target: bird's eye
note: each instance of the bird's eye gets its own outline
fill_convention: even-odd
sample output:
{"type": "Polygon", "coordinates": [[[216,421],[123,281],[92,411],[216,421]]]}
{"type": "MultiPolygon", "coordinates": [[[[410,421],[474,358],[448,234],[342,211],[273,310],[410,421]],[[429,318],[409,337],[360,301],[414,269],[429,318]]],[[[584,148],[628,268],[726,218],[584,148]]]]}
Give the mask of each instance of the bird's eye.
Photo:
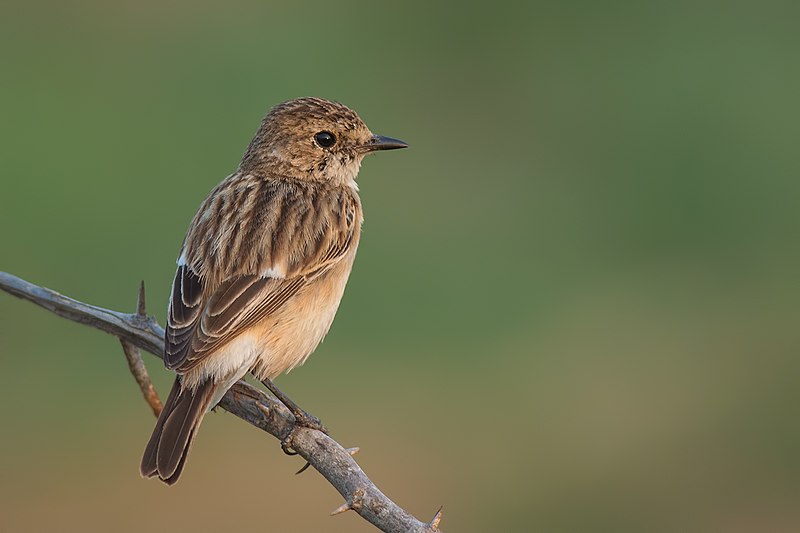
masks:
{"type": "Polygon", "coordinates": [[[318,145],[324,148],[328,148],[334,145],[336,141],[335,137],[331,132],[323,131],[315,134],[314,139],[318,145]]]}

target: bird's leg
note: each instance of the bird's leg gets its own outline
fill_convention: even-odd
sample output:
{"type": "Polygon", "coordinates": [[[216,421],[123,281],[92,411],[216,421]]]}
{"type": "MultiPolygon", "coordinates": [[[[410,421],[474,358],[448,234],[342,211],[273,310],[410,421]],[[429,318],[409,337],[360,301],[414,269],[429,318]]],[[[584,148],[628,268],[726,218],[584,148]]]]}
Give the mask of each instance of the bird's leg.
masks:
{"type": "Polygon", "coordinates": [[[271,380],[265,378],[262,382],[267,388],[279,401],[285,405],[294,416],[297,425],[321,431],[326,434],[329,432],[327,430],[318,418],[306,412],[280,390],[275,385],[271,380]]]}

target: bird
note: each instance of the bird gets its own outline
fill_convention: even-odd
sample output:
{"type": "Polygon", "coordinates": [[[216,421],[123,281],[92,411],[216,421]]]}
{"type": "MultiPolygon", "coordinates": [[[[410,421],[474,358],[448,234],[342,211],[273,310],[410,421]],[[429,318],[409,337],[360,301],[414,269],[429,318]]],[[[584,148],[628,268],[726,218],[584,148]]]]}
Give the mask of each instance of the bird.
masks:
{"type": "MultiPolygon", "coordinates": [[[[363,217],[356,179],[365,156],[378,151],[406,148],[409,144],[397,139],[373,134],[356,112],[338,102],[306,96],[280,103],[267,112],[235,171],[216,186],[203,201],[192,220],[183,241],[169,300],[164,355],[165,367],[176,372],[176,378],[144,452],[140,468],[142,477],[155,477],[171,486],[180,478],[190,448],[206,413],[216,405],[232,385],[250,372],[269,387],[273,378],[304,363],[328,332],[341,301],[358,247],[363,217]]],[[[315,420],[282,395],[278,396],[301,423],[313,428],[315,420]]]]}

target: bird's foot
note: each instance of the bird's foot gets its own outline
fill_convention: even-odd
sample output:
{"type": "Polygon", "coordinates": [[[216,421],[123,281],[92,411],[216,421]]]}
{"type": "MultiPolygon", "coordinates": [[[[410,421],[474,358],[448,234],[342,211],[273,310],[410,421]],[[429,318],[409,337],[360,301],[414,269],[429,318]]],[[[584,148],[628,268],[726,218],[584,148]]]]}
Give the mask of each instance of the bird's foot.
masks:
{"type": "Polygon", "coordinates": [[[328,430],[322,423],[320,419],[308,413],[301,409],[297,411],[291,410],[295,418],[295,425],[320,431],[328,435],[328,430]]]}
{"type": "Polygon", "coordinates": [[[301,427],[321,431],[327,435],[328,431],[318,418],[298,408],[298,411],[294,411],[287,405],[295,418],[295,422],[294,426],[289,434],[285,439],[281,441],[281,447],[284,453],[291,456],[299,454],[292,447],[292,440],[297,429],[301,427]]]}
{"type": "MultiPolygon", "coordinates": [[[[276,387],[271,380],[263,380],[262,382],[273,395],[291,412],[295,419],[295,427],[303,427],[320,431],[328,435],[328,430],[322,423],[320,419],[310,414],[301,408],[292,400],[276,387]]],[[[281,446],[286,454],[294,455],[286,450],[291,449],[290,445],[284,441],[281,446]]]]}

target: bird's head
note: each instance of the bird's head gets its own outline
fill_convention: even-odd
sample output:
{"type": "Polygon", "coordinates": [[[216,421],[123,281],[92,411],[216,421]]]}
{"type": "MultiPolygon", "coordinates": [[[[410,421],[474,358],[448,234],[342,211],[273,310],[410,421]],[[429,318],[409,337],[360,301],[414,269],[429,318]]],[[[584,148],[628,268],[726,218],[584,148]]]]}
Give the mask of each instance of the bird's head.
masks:
{"type": "Polygon", "coordinates": [[[399,140],[373,134],[356,112],[339,103],[318,98],[307,97],[288,101],[273,107],[263,120],[259,129],[249,146],[239,167],[240,171],[260,174],[282,176],[308,181],[320,181],[354,185],[363,157],[374,151],[404,148],[408,145],[399,140]]]}

